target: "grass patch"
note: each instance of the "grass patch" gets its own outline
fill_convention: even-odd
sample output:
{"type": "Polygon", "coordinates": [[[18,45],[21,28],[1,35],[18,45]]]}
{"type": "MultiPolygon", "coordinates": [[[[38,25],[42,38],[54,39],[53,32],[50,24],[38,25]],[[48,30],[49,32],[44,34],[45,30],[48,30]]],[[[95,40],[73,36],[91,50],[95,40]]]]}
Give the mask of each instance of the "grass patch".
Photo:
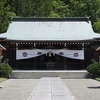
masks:
{"type": "Polygon", "coordinates": [[[7,79],[3,77],[0,77],[0,81],[3,81],[7,79]]]}
{"type": "Polygon", "coordinates": [[[95,79],[98,81],[100,81],[100,77],[99,77],[95,79]]]}

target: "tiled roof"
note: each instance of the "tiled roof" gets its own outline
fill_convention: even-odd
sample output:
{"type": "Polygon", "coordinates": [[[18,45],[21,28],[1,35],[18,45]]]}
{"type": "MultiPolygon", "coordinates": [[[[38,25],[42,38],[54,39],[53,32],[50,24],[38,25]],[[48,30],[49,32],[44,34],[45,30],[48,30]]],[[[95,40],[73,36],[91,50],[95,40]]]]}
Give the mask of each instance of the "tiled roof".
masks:
{"type": "Polygon", "coordinates": [[[40,40],[39,41],[43,40],[48,41],[73,41],[86,40],[90,40],[96,38],[100,38],[100,34],[95,33],[92,28],[91,23],[91,21],[87,18],[12,18],[10,21],[10,22],[7,32],[3,34],[0,34],[0,38],[6,37],[9,40],[27,40],[36,41],[40,40]]]}

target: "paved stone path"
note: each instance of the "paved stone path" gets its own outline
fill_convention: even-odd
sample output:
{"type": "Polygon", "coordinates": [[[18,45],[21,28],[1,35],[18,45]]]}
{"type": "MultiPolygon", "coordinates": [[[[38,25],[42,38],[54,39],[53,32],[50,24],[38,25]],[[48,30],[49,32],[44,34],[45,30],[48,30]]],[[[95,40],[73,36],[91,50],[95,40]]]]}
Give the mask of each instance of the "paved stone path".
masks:
{"type": "Polygon", "coordinates": [[[92,79],[62,79],[62,80],[66,86],[67,87],[69,88],[77,100],[100,100],[100,82],[92,79]]]}
{"type": "Polygon", "coordinates": [[[28,100],[75,100],[74,96],[72,94],[69,90],[69,89],[65,87],[65,86],[62,82],[60,78],[56,77],[57,78],[53,77],[49,77],[47,78],[41,78],[39,82],[31,94],[28,100]]]}
{"type": "Polygon", "coordinates": [[[27,100],[34,87],[35,87],[38,81],[37,79],[11,79],[7,80],[3,82],[0,83],[0,86],[3,86],[3,88],[0,88],[0,100],[27,100]]]}
{"type": "MultiPolygon", "coordinates": [[[[34,93],[31,91],[35,91],[36,88],[34,87],[37,87],[39,83],[37,82],[41,82],[37,79],[10,79],[8,80],[7,80],[3,82],[0,83],[0,86],[3,86],[3,88],[0,88],[0,100],[28,100],[28,97],[29,99],[31,93],[34,93]]],[[[72,93],[76,99],[77,100],[100,100],[100,82],[92,79],[61,79],[66,88],[70,91],[72,91],[69,93],[73,92],[72,93]]],[[[61,90],[63,89],[59,87],[60,91],[61,90]]],[[[57,83],[56,80],[53,82],[57,83]]],[[[56,99],[59,100],[60,100],[60,98],[56,99]]],[[[52,83],[53,84],[51,81],[50,84],[52,83]]],[[[63,100],[62,98],[61,100],[63,100]]],[[[55,87],[56,89],[56,86],[55,87]]]]}

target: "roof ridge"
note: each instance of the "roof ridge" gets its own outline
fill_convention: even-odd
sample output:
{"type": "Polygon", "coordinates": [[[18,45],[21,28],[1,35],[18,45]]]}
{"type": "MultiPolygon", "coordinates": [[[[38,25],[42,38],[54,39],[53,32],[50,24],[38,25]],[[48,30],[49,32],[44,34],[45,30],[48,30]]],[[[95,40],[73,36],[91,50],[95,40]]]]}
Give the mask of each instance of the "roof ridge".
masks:
{"type": "Polygon", "coordinates": [[[88,17],[67,17],[61,18],[57,18],[43,17],[19,17],[21,18],[17,17],[11,17],[10,16],[9,21],[89,21],[91,19],[88,17]]]}

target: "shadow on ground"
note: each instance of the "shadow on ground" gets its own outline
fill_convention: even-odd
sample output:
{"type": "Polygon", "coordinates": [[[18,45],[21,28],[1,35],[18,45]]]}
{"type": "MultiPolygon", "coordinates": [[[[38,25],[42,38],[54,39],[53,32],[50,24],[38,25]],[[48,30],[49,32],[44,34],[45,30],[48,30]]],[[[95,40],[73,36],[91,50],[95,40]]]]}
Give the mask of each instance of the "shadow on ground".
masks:
{"type": "Polygon", "coordinates": [[[94,86],[92,87],[87,87],[90,89],[100,89],[100,86],[94,86]]]}

